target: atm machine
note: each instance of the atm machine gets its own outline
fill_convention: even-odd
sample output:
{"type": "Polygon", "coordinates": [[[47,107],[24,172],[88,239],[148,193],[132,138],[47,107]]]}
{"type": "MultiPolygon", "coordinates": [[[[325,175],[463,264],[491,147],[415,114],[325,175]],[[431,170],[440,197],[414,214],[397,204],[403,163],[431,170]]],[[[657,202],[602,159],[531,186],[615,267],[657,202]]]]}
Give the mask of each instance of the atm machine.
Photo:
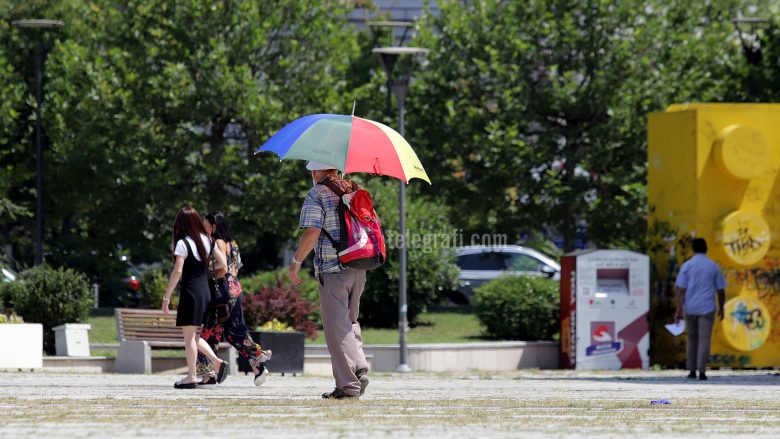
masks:
{"type": "Polygon", "coordinates": [[[590,250],[564,255],[561,260],[560,306],[561,328],[561,367],[587,370],[598,369],[613,370],[627,368],[647,368],[649,364],[649,326],[648,322],[650,266],[648,256],[625,250],[590,250]]]}

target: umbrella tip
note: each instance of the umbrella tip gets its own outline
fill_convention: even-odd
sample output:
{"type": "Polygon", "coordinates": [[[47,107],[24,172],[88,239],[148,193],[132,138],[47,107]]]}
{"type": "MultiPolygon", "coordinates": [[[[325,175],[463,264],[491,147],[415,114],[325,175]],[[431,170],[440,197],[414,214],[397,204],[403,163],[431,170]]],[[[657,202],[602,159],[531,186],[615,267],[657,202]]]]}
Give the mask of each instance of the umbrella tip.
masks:
{"type": "Polygon", "coordinates": [[[353,100],[352,116],[354,116],[356,107],[356,100],[353,100]]]}

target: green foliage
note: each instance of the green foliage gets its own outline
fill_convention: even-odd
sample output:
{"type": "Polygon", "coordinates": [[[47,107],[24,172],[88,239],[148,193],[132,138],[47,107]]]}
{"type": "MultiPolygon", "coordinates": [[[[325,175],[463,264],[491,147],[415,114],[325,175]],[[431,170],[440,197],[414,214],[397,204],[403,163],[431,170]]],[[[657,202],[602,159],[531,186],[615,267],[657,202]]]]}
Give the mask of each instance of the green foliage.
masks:
{"type": "MultiPolygon", "coordinates": [[[[161,308],[164,295],[167,288],[169,277],[169,273],[160,268],[153,268],[144,272],[141,277],[141,306],[152,309],[157,309],[161,308]]],[[[174,294],[171,298],[171,302],[169,306],[173,309],[178,306],[179,294],[174,294]]]]}
{"type": "Polygon", "coordinates": [[[531,276],[506,276],[494,280],[476,289],[474,300],[476,313],[480,321],[486,328],[488,334],[501,339],[530,341],[537,340],[550,340],[559,331],[559,283],[548,279],[531,276]]]}
{"type": "Polygon", "coordinates": [[[13,282],[0,282],[0,310],[7,308],[14,308],[13,298],[20,295],[24,293],[24,284],[18,280],[13,282]]]}
{"type": "MultiPolygon", "coordinates": [[[[245,294],[252,294],[260,291],[262,288],[280,285],[286,285],[290,283],[286,268],[275,270],[257,272],[250,276],[241,278],[240,281],[245,294]]],[[[296,288],[302,292],[302,297],[313,302],[318,302],[319,296],[318,281],[306,270],[300,270],[299,275],[302,283],[296,288]]]]}
{"type": "Polygon", "coordinates": [[[24,317],[27,322],[42,323],[44,330],[44,350],[50,354],[54,354],[55,350],[53,328],[62,324],[84,322],[88,317],[94,301],[88,280],[84,275],[73,270],[64,268],[54,269],[45,265],[41,265],[22,272],[20,278],[24,288],[15,290],[12,299],[15,310],[24,317]]]}
{"type": "MultiPolygon", "coordinates": [[[[355,58],[368,56],[360,51],[358,30],[347,24],[350,2],[322,2],[318,0],[225,1],[211,0],[108,0],[78,1],[10,0],[0,4],[0,162],[13,170],[0,176],[0,244],[13,244],[21,260],[31,259],[32,218],[28,215],[34,205],[34,156],[29,153],[33,108],[28,36],[9,24],[12,20],[37,16],[62,19],[68,24],[53,35],[46,70],[46,89],[43,120],[49,146],[45,159],[46,201],[46,238],[49,261],[56,265],[76,264],[95,276],[104,277],[108,268],[100,265],[116,256],[119,245],[137,261],[155,261],[170,257],[170,231],[176,209],[189,202],[202,211],[219,208],[229,216],[248,269],[277,264],[276,252],[296,226],[300,192],[308,185],[301,161],[280,163],[274,156],[253,156],[254,150],[289,121],[312,112],[349,112],[352,101],[345,79],[355,58]]],[[[351,88],[360,77],[352,74],[351,88]]]]}
{"type": "MultiPolygon", "coordinates": [[[[408,316],[409,322],[414,323],[418,315],[445,299],[445,291],[456,289],[458,270],[451,247],[456,232],[449,223],[449,211],[443,203],[429,201],[419,197],[415,191],[407,191],[407,244],[408,248],[407,289],[408,316]]],[[[366,287],[361,300],[361,324],[371,327],[392,327],[398,325],[398,299],[399,271],[398,248],[399,239],[398,224],[398,184],[380,180],[372,180],[365,185],[371,194],[383,227],[387,249],[387,261],[379,268],[368,272],[366,287]]]]}
{"type": "MultiPolygon", "coordinates": [[[[442,13],[420,25],[419,45],[432,49],[410,95],[409,123],[417,151],[436,183],[425,194],[445,200],[453,212],[452,222],[467,233],[506,233],[511,237],[523,231],[551,230],[562,234],[565,250],[572,250],[578,224],[586,224],[588,237],[597,245],[642,249],[644,234],[646,155],[646,114],[664,110],[668,104],[690,101],[724,101],[736,84],[737,67],[744,62],[730,19],[748,3],[740,0],[683,1],[679,0],[539,0],[517,1],[485,0],[470,2],[448,0],[437,2],[442,13]]],[[[767,73],[776,71],[772,65],[766,65],[767,73]]]]}

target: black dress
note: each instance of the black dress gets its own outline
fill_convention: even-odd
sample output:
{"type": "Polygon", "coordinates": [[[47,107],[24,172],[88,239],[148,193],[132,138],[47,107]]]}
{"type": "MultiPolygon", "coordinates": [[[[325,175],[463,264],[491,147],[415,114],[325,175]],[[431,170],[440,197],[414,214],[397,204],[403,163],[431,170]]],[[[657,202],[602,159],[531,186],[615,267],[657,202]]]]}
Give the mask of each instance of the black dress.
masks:
{"type": "Polygon", "coordinates": [[[204,320],[204,316],[209,306],[211,298],[207,277],[208,273],[205,265],[194,257],[194,252],[189,242],[185,237],[184,241],[187,248],[187,257],[185,258],[181,282],[180,297],[177,313],[176,326],[202,326],[204,320]]]}

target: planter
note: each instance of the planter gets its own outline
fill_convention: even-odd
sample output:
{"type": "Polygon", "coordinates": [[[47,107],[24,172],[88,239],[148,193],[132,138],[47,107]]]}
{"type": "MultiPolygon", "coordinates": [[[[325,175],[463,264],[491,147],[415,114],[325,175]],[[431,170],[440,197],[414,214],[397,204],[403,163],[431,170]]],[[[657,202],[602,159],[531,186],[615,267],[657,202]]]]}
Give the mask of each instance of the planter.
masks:
{"type": "MultiPolygon", "coordinates": [[[[304,334],[300,332],[288,332],[254,331],[249,333],[253,340],[261,345],[263,349],[272,351],[272,359],[267,362],[266,366],[271,373],[303,373],[304,359],[304,334]]],[[[248,373],[253,371],[247,360],[239,355],[238,360],[238,371],[248,373]]]]}
{"type": "Polygon", "coordinates": [[[90,357],[90,352],[88,333],[92,326],[88,324],[67,323],[53,328],[55,335],[56,356],[67,356],[90,357]]]}
{"type": "Polygon", "coordinates": [[[43,326],[40,324],[0,324],[0,363],[0,369],[23,369],[42,368],[43,364],[43,326]]]}

